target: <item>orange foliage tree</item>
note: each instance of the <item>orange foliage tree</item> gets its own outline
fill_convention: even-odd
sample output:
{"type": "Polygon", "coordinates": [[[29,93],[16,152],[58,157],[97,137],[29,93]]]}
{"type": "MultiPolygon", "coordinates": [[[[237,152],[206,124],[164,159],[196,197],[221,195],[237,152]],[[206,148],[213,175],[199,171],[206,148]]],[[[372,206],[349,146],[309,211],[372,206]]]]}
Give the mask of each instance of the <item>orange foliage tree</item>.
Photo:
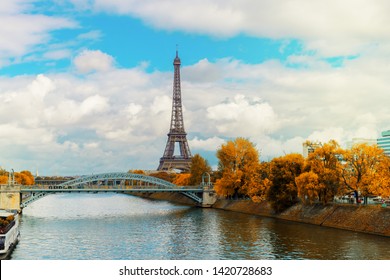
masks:
{"type": "Polygon", "coordinates": [[[149,176],[155,177],[172,183],[174,180],[176,176],[176,174],[174,173],[169,173],[164,171],[161,171],[157,172],[149,174],[149,176]]]}
{"type": "Polygon", "coordinates": [[[388,188],[389,184],[388,181],[389,174],[385,171],[388,170],[388,159],[384,153],[384,151],[376,146],[371,146],[363,143],[355,145],[350,149],[346,150],[343,155],[343,159],[345,164],[342,170],[342,182],[345,192],[352,191],[356,194],[356,198],[358,193],[365,197],[365,203],[366,201],[366,197],[370,195],[375,195],[379,193],[388,193],[388,188]]]}
{"type": "Polygon", "coordinates": [[[186,186],[190,185],[190,180],[191,174],[187,173],[179,173],[181,174],[177,174],[173,182],[173,184],[181,186],[186,186]]]}
{"type": "Polygon", "coordinates": [[[325,185],[319,182],[319,176],[315,173],[313,171],[309,171],[301,174],[297,177],[296,176],[295,180],[297,187],[298,195],[304,203],[310,203],[310,204],[317,200],[319,197],[321,192],[325,189],[325,185]]]}
{"type": "Polygon", "coordinates": [[[28,171],[23,171],[21,172],[15,172],[14,174],[16,183],[24,185],[33,185],[35,181],[33,175],[28,171]]]}
{"type": "Polygon", "coordinates": [[[263,162],[259,164],[257,174],[251,178],[257,181],[252,183],[250,188],[247,189],[248,194],[254,202],[260,202],[265,200],[268,192],[272,184],[269,178],[270,170],[270,163],[268,162],[263,162]]]}
{"type": "Polygon", "coordinates": [[[373,195],[380,196],[384,198],[386,197],[390,197],[390,158],[386,156],[382,157],[376,169],[376,171],[372,176],[371,184],[370,187],[370,191],[373,195]]]}
{"type": "Polygon", "coordinates": [[[128,173],[138,174],[145,175],[145,172],[142,170],[136,169],[134,170],[129,170],[128,173]]]}
{"type": "MultiPolygon", "coordinates": [[[[25,170],[20,172],[15,172],[14,175],[15,179],[15,183],[23,185],[33,185],[35,182],[34,176],[32,175],[30,171],[25,170]]],[[[9,176],[9,172],[6,171],[2,169],[0,171],[0,184],[7,184],[8,182],[9,176]]]]}
{"type": "MultiPolygon", "coordinates": [[[[128,173],[138,174],[141,175],[145,175],[145,172],[142,170],[137,169],[133,170],[129,170],[128,173]]],[[[136,185],[144,185],[145,183],[139,180],[135,180],[132,182],[136,185]]],[[[126,186],[128,184],[130,184],[126,182],[126,186]]]]}
{"type": "Polygon", "coordinates": [[[253,189],[260,189],[262,188],[259,171],[260,167],[259,154],[253,143],[244,138],[236,138],[235,140],[229,141],[221,146],[221,147],[217,152],[217,156],[219,160],[218,169],[222,177],[215,182],[215,189],[218,194],[227,197],[249,196],[252,193],[253,189]]]}
{"type": "Polygon", "coordinates": [[[4,175],[0,175],[0,184],[7,184],[8,182],[8,176],[4,175]]]}
{"type": "Polygon", "coordinates": [[[8,175],[9,173],[5,170],[1,168],[0,169],[0,184],[7,184],[8,182],[8,175]]]}
{"type": "Polygon", "coordinates": [[[294,178],[298,177],[302,173],[304,165],[304,159],[302,155],[292,153],[294,154],[288,154],[284,156],[273,159],[270,164],[270,172],[269,176],[270,184],[269,190],[267,194],[267,197],[273,209],[277,212],[283,211],[285,209],[291,206],[297,202],[297,186],[294,178]]]}
{"type": "Polygon", "coordinates": [[[342,165],[340,161],[340,158],[343,152],[336,141],[332,140],[316,148],[308,157],[304,168],[306,172],[303,173],[296,178],[296,181],[298,189],[298,196],[304,201],[312,203],[317,200],[325,204],[329,201],[331,201],[338,192],[340,185],[342,165]]]}
{"type": "Polygon", "coordinates": [[[202,180],[202,176],[205,172],[210,173],[211,173],[211,168],[206,160],[198,154],[195,154],[192,158],[191,163],[190,174],[191,174],[190,178],[189,185],[198,185],[200,184],[202,180]]]}

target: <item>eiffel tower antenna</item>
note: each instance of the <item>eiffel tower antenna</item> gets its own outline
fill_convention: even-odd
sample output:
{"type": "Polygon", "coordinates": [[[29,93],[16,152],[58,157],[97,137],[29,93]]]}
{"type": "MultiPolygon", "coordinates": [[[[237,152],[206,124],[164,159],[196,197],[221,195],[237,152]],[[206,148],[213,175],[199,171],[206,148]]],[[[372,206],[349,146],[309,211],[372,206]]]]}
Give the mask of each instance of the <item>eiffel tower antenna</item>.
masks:
{"type": "Polygon", "coordinates": [[[160,163],[157,170],[161,170],[168,171],[173,169],[177,169],[183,171],[189,171],[191,166],[191,161],[192,157],[187,140],[184,125],[181,92],[180,69],[181,61],[178,55],[178,47],[176,44],[176,56],[173,62],[174,68],[173,94],[172,105],[172,111],[170,129],[166,146],[164,152],[163,157],[160,158],[160,163]],[[180,155],[175,155],[175,144],[178,143],[180,155]]]}

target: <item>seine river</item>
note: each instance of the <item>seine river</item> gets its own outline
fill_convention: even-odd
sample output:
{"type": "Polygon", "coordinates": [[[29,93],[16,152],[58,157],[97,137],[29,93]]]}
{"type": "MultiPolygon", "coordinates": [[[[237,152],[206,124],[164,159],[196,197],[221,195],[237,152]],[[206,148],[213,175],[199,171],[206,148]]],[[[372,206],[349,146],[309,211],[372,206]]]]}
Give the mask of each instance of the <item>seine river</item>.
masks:
{"type": "Polygon", "coordinates": [[[37,260],[49,259],[64,260],[118,260],[137,259],[141,260],[158,259],[170,260],[183,259],[212,259],[216,260],[231,259],[247,260],[252,259],[390,259],[390,238],[289,222],[220,210],[195,208],[158,201],[153,201],[121,194],[57,194],[48,196],[29,205],[24,211],[21,221],[21,239],[12,255],[12,259],[37,260]]]}

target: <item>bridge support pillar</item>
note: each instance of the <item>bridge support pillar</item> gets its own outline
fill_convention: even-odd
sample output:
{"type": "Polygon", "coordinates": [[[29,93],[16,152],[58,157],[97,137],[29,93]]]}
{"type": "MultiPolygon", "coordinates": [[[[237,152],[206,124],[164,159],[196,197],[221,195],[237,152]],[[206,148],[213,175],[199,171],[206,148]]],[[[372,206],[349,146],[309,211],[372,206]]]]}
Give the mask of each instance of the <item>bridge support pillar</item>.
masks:
{"type": "Polygon", "coordinates": [[[215,202],[216,202],[217,198],[217,196],[214,190],[209,189],[205,189],[203,192],[203,196],[202,207],[207,208],[212,207],[215,202]]]}
{"type": "Polygon", "coordinates": [[[21,189],[20,185],[8,184],[10,185],[1,185],[0,188],[1,192],[0,193],[0,209],[7,210],[15,210],[20,211],[21,209],[20,204],[21,206],[21,194],[20,189],[21,189]]]}

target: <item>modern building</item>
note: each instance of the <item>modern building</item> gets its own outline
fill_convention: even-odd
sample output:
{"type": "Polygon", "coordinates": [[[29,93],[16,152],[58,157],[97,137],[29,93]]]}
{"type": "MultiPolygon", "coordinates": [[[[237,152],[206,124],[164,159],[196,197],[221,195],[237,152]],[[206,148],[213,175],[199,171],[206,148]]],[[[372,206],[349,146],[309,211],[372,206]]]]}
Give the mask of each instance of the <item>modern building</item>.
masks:
{"type": "Polygon", "coordinates": [[[307,158],[309,154],[313,153],[317,148],[321,147],[321,143],[319,142],[311,142],[307,141],[302,144],[303,146],[303,157],[306,158],[307,158]]]}
{"type": "Polygon", "coordinates": [[[352,148],[354,145],[359,144],[366,144],[371,146],[376,145],[377,145],[377,139],[359,138],[354,138],[350,141],[346,143],[348,144],[346,145],[348,149],[352,148]]]}
{"type": "Polygon", "coordinates": [[[390,156],[390,130],[386,130],[388,131],[383,131],[381,135],[382,135],[382,137],[377,139],[377,143],[378,147],[382,148],[387,156],[390,156]]]}

